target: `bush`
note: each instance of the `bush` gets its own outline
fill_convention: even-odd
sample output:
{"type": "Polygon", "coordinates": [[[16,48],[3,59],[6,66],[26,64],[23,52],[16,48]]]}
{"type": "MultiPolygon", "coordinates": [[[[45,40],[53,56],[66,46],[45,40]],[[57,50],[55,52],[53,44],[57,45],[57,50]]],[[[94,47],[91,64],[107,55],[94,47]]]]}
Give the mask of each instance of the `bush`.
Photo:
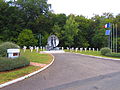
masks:
{"type": "Polygon", "coordinates": [[[30,60],[29,62],[25,57],[21,57],[15,58],[13,59],[4,57],[0,57],[0,71],[6,71],[15,69],[26,66],[30,64],[30,60]]]}
{"type": "Polygon", "coordinates": [[[109,53],[105,55],[111,57],[116,57],[120,58],[120,53],[109,53]]]}
{"type": "Polygon", "coordinates": [[[7,57],[7,49],[16,48],[16,49],[21,47],[19,47],[19,46],[11,42],[4,42],[6,43],[2,43],[0,46],[0,57],[7,57]]]}
{"type": "Polygon", "coordinates": [[[100,50],[102,55],[105,55],[111,53],[111,49],[106,47],[104,48],[103,48],[100,50]]]}

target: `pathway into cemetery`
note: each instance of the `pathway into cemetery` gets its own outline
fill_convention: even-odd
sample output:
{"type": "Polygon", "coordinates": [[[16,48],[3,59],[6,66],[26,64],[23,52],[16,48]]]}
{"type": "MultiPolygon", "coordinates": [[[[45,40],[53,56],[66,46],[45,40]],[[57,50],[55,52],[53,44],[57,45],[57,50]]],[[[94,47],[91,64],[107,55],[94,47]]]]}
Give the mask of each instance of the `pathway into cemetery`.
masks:
{"type": "Polygon", "coordinates": [[[31,77],[24,80],[11,85],[1,89],[2,90],[120,90],[120,61],[114,61],[98,59],[89,57],[83,56],[79,54],[67,53],[64,53],[60,54],[53,54],[55,57],[55,61],[52,66],[51,66],[47,69],[31,77]]]}

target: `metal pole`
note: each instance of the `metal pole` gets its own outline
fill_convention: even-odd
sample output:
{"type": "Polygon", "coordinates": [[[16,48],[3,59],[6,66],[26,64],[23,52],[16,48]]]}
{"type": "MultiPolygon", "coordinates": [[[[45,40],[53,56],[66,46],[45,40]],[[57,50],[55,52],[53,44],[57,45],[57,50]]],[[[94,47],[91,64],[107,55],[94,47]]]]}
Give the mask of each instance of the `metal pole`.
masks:
{"type": "Polygon", "coordinates": [[[114,23],[113,26],[113,53],[115,50],[114,43],[115,45],[114,40],[114,23]]]}
{"type": "Polygon", "coordinates": [[[41,34],[39,34],[39,44],[41,47],[41,34]]]}
{"type": "Polygon", "coordinates": [[[117,52],[117,23],[116,25],[116,54],[117,52]]]}
{"type": "MultiPolygon", "coordinates": [[[[112,50],[112,27],[111,27],[111,50],[112,50]]],[[[112,25],[111,25],[112,26],[112,25]]]]}

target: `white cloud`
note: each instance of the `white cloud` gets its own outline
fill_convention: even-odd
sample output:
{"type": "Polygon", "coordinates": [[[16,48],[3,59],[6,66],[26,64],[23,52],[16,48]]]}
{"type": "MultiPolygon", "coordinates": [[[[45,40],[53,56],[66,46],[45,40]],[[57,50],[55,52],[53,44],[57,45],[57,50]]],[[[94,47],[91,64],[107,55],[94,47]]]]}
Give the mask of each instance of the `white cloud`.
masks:
{"type": "Polygon", "coordinates": [[[100,14],[100,15],[105,12],[110,12],[116,14],[120,13],[119,0],[47,0],[49,1],[47,2],[52,4],[52,8],[55,13],[63,13],[67,14],[67,15],[71,13],[79,15],[82,15],[80,14],[90,17],[94,14],[100,14]]]}

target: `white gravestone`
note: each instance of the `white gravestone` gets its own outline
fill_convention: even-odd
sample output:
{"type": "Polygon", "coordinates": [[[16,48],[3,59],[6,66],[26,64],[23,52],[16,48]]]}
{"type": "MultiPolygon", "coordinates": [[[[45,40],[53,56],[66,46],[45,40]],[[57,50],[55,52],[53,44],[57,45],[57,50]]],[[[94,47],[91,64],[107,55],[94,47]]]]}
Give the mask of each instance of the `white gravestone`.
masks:
{"type": "Polygon", "coordinates": [[[93,50],[94,51],[95,51],[94,47],[93,50]]]}
{"type": "Polygon", "coordinates": [[[8,58],[16,58],[20,56],[20,49],[7,49],[8,58]]]}

